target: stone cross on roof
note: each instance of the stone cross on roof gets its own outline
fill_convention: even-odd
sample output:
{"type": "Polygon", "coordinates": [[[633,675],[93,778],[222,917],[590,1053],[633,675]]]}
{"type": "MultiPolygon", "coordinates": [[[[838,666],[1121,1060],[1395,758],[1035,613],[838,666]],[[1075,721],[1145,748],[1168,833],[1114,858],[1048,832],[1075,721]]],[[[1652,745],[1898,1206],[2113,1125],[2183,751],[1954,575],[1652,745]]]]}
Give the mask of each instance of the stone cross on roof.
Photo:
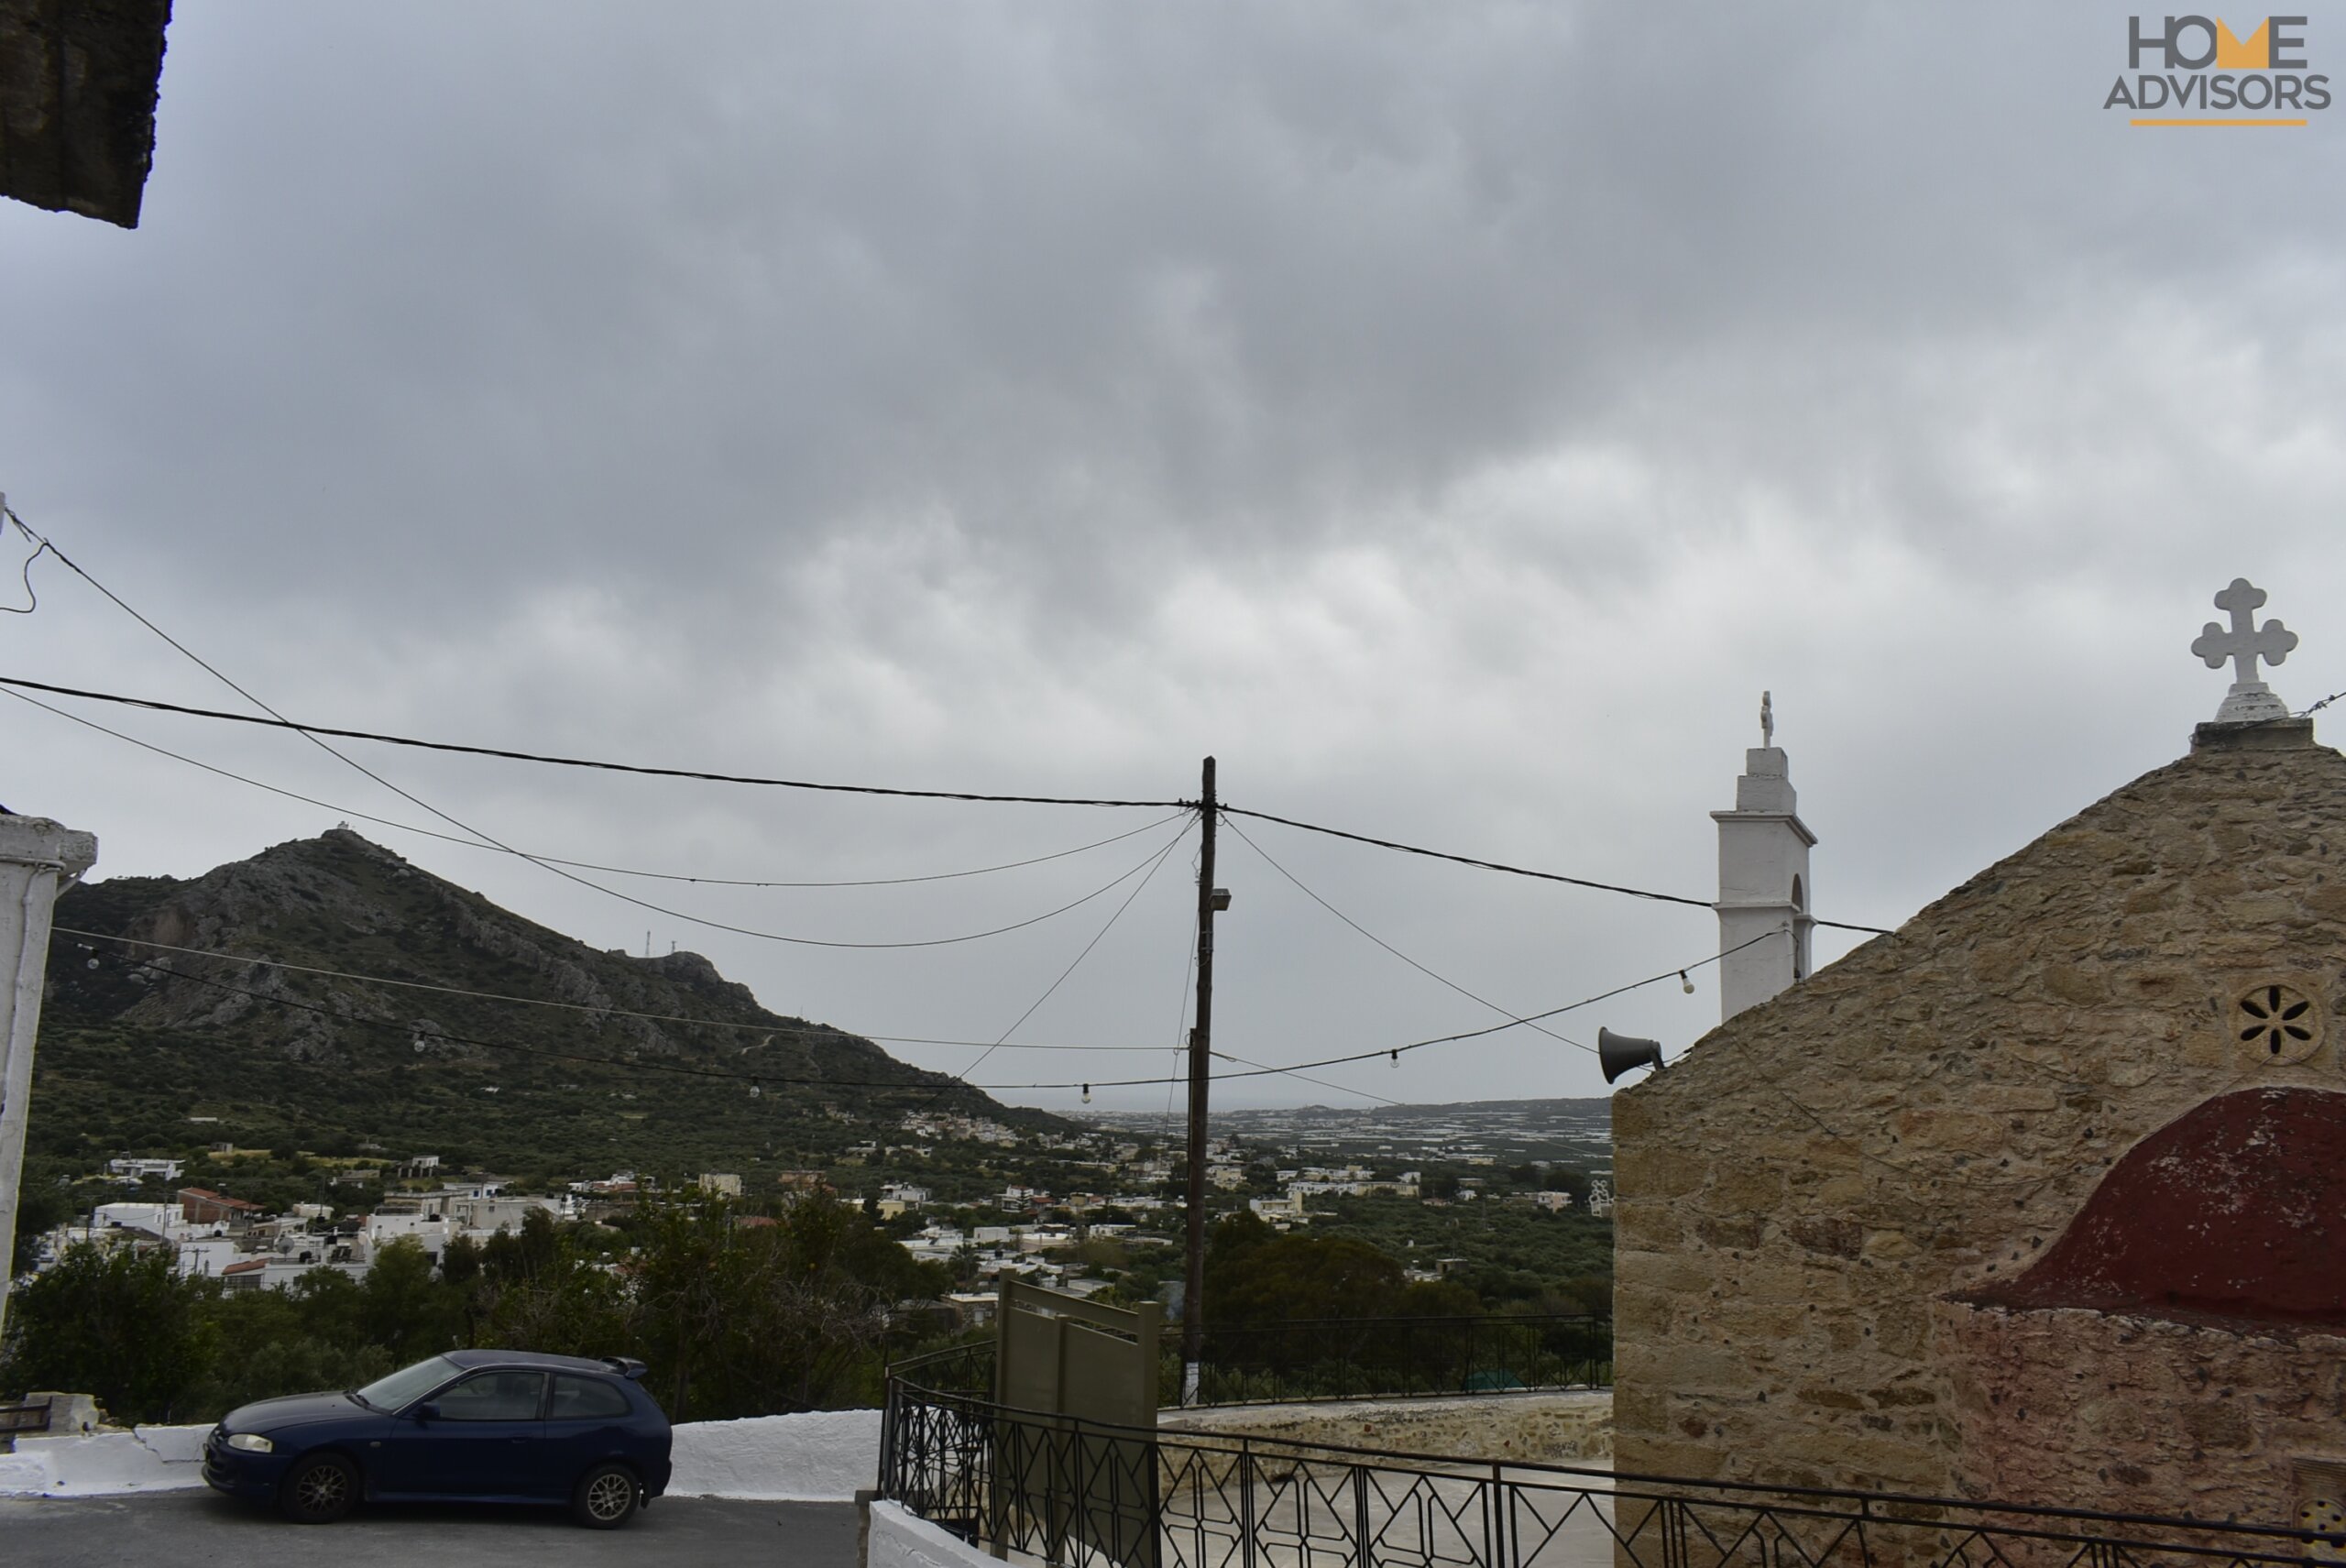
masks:
{"type": "Polygon", "coordinates": [[[2216,716],[2216,723],[2257,722],[2289,718],[2289,709],[2256,674],[2258,659],[2277,666],[2298,643],[2298,637],[2275,618],[2258,629],[2253,613],[2265,603],[2269,596],[2242,578],[2237,578],[2214,597],[2214,605],[2231,615],[2230,630],[2210,620],[2190,648],[2210,668],[2220,668],[2228,657],[2235,663],[2235,677],[2216,716]]]}

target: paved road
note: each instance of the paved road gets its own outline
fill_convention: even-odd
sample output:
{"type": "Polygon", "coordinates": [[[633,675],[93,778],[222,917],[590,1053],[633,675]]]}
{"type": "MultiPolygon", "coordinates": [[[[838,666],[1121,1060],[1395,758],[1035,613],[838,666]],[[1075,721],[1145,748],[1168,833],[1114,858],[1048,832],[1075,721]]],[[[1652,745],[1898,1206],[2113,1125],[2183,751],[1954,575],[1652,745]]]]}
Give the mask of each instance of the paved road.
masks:
{"type": "Polygon", "coordinates": [[[780,1568],[856,1568],[857,1517],[854,1506],[663,1498],[617,1531],[595,1531],[575,1525],[562,1510],[420,1505],[371,1507],[338,1525],[294,1526],[265,1509],[203,1490],[106,1498],[0,1500],[0,1563],[48,1568],[114,1568],[124,1565],[182,1568],[216,1563],[248,1568],[596,1568],[604,1564],[675,1563],[711,1568],[772,1563],[780,1568]]]}

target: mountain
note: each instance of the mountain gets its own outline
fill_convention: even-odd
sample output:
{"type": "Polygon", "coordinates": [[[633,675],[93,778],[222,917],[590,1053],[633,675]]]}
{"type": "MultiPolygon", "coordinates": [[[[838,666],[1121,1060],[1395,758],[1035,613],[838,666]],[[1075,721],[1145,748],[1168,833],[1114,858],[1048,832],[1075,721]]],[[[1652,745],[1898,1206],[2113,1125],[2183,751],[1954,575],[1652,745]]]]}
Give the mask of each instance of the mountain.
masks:
{"type": "Polygon", "coordinates": [[[119,878],[71,889],[58,902],[28,1140],[34,1157],[82,1169],[117,1153],[197,1150],[215,1143],[391,1160],[423,1153],[521,1179],[828,1165],[850,1144],[887,1134],[912,1110],[987,1116],[1013,1124],[1059,1125],[1043,1113],[1005,1110],[979,1091],[895,1060],[867,1038],[772,1012],[696,953],[643,958],[599,950],[515,916],[343,828],[189,879],[119,878]],[[270,961],[258,965],[99,939],[79,932],[270,961]],[[566,1009],[521,1004],[459,991],[569,1004],[566,1009]],[[359,975],[444,990],[394,988],[359,975]]]}

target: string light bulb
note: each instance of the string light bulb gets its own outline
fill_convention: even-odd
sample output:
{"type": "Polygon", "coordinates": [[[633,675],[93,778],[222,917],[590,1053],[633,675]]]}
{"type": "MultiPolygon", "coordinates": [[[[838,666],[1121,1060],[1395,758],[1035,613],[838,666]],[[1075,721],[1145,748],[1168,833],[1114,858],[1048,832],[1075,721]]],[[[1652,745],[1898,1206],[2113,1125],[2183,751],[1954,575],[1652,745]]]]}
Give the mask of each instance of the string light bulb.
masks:
{"type": "Polygon", "coordinates": [[[1398,1047],[1389,1053],[1391,1067],[1398,1070],[1398,1047]]]}
{"type": "Polygon", "coordinates": [[[1683,992],[1687,994],[1693,994],[1696,988],[1685,970],[1682,970],[1678,972],[1683,992]]]}
{"type": "Polygon", "coordinates": [[[1092,1096],[1091,1086],[1088,1082],[1082,1085],[1081,1099],[1082,1102],[1087,1104],[1091,1102],[1092,1096]]]}

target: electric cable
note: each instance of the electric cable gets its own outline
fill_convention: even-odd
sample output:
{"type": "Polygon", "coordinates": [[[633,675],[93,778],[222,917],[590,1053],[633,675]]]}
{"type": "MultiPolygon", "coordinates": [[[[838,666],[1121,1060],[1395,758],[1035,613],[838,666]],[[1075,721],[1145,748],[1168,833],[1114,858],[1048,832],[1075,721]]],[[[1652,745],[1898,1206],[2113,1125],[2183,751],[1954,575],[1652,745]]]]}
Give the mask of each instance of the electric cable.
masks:
{"type": "Polygon", "coordinates": [[[1002,1038],[985,1049],[959,1077],[966,1083],[968,1073],[975,1070],[1044,1004],[1108,934],[1124,913],[1146,887],[1164,861],[1188,834],[1187,826],[1165,846],[1149,864],[1147,872],[1092,938],[1043,992],[1003,1033],[1002,1038]]]}
{"type": "MultiPolygon", "coordinates": [[[[694,1067],[651,1058],[626,1059],[594,1057],[452,1033],[434,1033],[435,1040],[595,1065],[758,1084],[777,1083],[899,1089],[943,1093],[955,1089],[973,1089],[986,1093],[1084,1088],[1081,1081],[975,1085],[957,1077],[905,1065],[904,1071],[927,1079],[944,1079],[942,1083],[797,1077],[694,1067]]],[[[331,1008],[241,987],[146,959],[133,959],[140,968],[260,1002],[320,1015],[345,1024],[412,1032],[412,1025],[391,1021],[352,1017],[331,1008]]],[[[1307,1062],[1256,1068],[1222,1076],[1226,1080],[1264,1076],[1294,1076],[1317,1069],[1378,1058],[1483,1036],[1518,1026],[1512,1020],[1474,1030],[1422,1039],[1403,1045],[1307,1062]]],[[[1778,933],[1766,933],[1725,952],[1636,981],[1525,1018],[1524,1024],[1575,1010],[1712,963],[1778,933]]],[[[1152,1086],[1180,1081],[1176,1078],[1146,1078],[1093,1081],[1091,1088],[1152,1086]]]]}
{"type": "MultiPolygon", "coordinates": [[[[1192,810],[1198,801],[1005,795],[820,783],[583,759],[424,740],[215,710],[0,674],[0,685],[183,715],[296,731],[324,746],[316,737],[327,736],[536,763],[698,781],[866,795],[976,802],[1192,810]]],[[[1225,803],[1221,811],[1386,850],[1509,874],[1683,906],[1715,909],[1713,901],[1588,879],[1409,844],[1225,803]]],[[[323,749],[411,801],[486,842],[601,893],[676,918],[695,919],[574,875],[554,861],[508,846],[403,791],[332,748],[323,749]]],[[[1812,925],[1876,936],[1894,935],[1891,929],[1808,916],[1812,925]]]]}
{"type": "Polygon", "coordinates": [[[1167,846],[1098,888],[1044,914],[985,930],[946,938],[875,942],[809,938],[770,932],[718,921],[667,907],[589,883],[585,884],[639,906],[696,925],[743,936],[797,946],[866,950],[891,950],[951,946],[1003,935],[1034,926],[1091,902],[1146,870],[1150,870],[1182,835],[1177,833],[1167,846]]]}
{"type": "MultiPolygon", "coordinates": [[[[941,1093],[972,1087],[930,1070],[904,1066],[915,1080],[872,1080],[742,1073],[641,1057],[629,1059],[592,1056],[448,1032],[433,1032],[430,1037],[434,1043],[449,1043],[597,1066],[751,1083],[779,1083],[828,1087],[888,1089],[941,1093]],[[944,1082],[919,1081],[944,1078],[944,1082]]],[[[247,989],[146,959],[133,959],[139,967],[170,978],[184,980],[259,1002],[323,1016],[343,1025],[415,1034],[412,1024],[351,1016],[324,1006],[247,989]]]]}
{"type": "Polygon", "coordinates": [[[272,958],[185,947],[56,925],[50,929],[62,936],[113,942],[187,956],[389,987],[609,1017],[814,1038],[839,1038],[897,1044],[1053,1051],[1153,1053],[1162,1047],[1151,1046],[1050,1044],[950,1039],[860,1034],[828,1025],[800,1025],[708,1019],[530,997],[303,965],[272,958]]]}
{"type": "MultiPolygon", "coordinates": [[[[540,764],[704,782],[820,792],[964,802],[1187,810],[1196,807],[1196,801],[1019,795],[827,783],[612,762],[434,740],[295,721],[273,714],[267,718],[73,687],[0,674],[0,685],[180,715],[292,731],[312,738],[322,736],[540,764]]],[[[444,815],[427,804],[406,797],[437,816],[444,815]]],[[[405,793],[378,777],[377,781],[404,796],[405,793]]],[[[358,763],[350,763],[370,777],[377,776],[358,763]]]]}
{"type": "MultiPolygon", "coordinates": [[[[1595,881],[1411,845],[1225,804],[1221,808],[1224,817],[1242,816],[1398,852],[1453,862],[1508,874],[1618,894],[1645,900],[1715,910],[1713,901],[1595,881]]],[[[1881,936],[1894,934],[1886,928],[1811,918],[1811,924],[1881,936]]]]}
{"type": "MultiPolygon", "coordinates": [[[[657,903],[593,882],[563,868],[562,863],[519,850],[452,817],[353,762],[351,765],[424,809],[479,838],[482,846],[514,856],[585,887],[643,909],[696,926],[763,940],[796,946],[865,950],[893,950],[950,946],[1011,933],[1066,913],[1106,894],[1152,863],[1147,858],[1105,885],[1044,914],[985,930],[937,938],[873,942],[810,938],[770,931],[712,919],[657,903]]],[[[331,755],[350,762],[330,747],[324,748],[331,755]]]]}
{"type": "MultiPolygon", "coordinates": [[[[1036,922],[1032,920],[946,941],[877,944],[837,942],[789,937],[715,921],[662,905],[595,882],[564,867],[535,859],[398,785],[328,743],[310,728],[297,725],[160,628],[31,529],[11,510],[10,517],[27,535],[41,539],[70,570],[178,652],[271,718],[267,722],[294,730],[329,755],[459,830],[517,855],[554,875],[630,905],[705,927],[795,945],[831,948],[887,948],[939,946],[999,935],[1036,922]]],[[[248,715],[214,714],[229,720],[261,723],[248,715]]],[[[1183,802],[1164,802],[1162,806],[1180,810],[1183,802]]],[[[1103,887],[1077,905],[1109,890],[1103,887]]],[[[1077,906],[1069,904],[1054,914],[1077,906]]],[[[858,786],[861,793],[875,792],[858,786]]]]}
{"type": "Polygon", "coordinates": [[[1269,1067],[1244,1058],[1216,1050],[1209,1053],[1217,1058],[1268,1072],[1279,1073],[1324,1089],[1369,1100],[1388,1107],[1398,1107],[1406,1102],[1289,1069],[1269,1067]]]}
{"type": "Polygon", "coordinates": [[[535,861],[636,878],[754,889],[828,889],[891,886],[964,879],[1036,865],[1084,853],[1148,831],[1185,815],[1182,811],[1105,839],[1029,859],[960,871],[897,877],[808,881],[724,878],[620,867],[514,850],[377,816],[302,795],[185,755],[41,701],[20,691],[0,685],[0,694],[116,740],[214,774],[292,800],[381,826],[474,850],[483,850],[535,861]]]}
{"type": "MultiPolygon", "coordinates": [[[[1187,1036],[1187,1025],[1194,997],[1193,983],[1200,936],[1199,928],[1192,924],[1178,1005],[1170,1068],[1175,1076],[1168,1076],[1167,1103],[1158,1136],[1169,1144],[1178,1092],[1178,1075],[1187,1036]]],[[[1202,848],[1192,857],[1191,871],[1193,879],[1199,874],[1202,862],[1202,848]]]]}
{"type": "MultiPolygon", "coordinates": [[[[1222,1080],[1298,1072],[1385,1058],[1396,1058],[1406,1052],[1481,1037],[1568,1013],[1657,982],[1687,974],[1761,942],[1781,936],[1781,931],[1770,931],[1705,958],[1645,977],[1549,1010],[1483,1027],[1355,1053],[1222,1075],[1222,1080]]],[[[1170,1079],[1135,1079],[1120,1080],[1093,1080],[1092,1088],[1149,1086],[1178,1080],[1170,1079]]],[[[1078,1082],[1002,1085],[1004,1090],[1081,1089],[1078,1082]]]]}
{"type": "MultiPolygon", "coordinates": [[[[1232,831],[1268,865],[1332,916],[1393,957],[1453,991],[1517,1023],[1526,1022],[1504,1007],[1435,971],[1366,929],[1299,879],[1253,840],[1237,824],[1225,822],[1232,831]]],[[[1591,1047],[1537,1024],[1529,1025],[1538,1032],[1584,1051],[1591,1047]]]]}
{"type": "Polygon", "coordinates": [[[28,602],[24,608],[0,605],[0,609],[11,613],[30,615],[38,609],[38,599],[29,576],[31,567],[43,554],[56,553],[49,542],[36,534],[0,499],[0,511],[27,540],[37,542],[37,547],[22,563],[20,579],[28,602]]]}

